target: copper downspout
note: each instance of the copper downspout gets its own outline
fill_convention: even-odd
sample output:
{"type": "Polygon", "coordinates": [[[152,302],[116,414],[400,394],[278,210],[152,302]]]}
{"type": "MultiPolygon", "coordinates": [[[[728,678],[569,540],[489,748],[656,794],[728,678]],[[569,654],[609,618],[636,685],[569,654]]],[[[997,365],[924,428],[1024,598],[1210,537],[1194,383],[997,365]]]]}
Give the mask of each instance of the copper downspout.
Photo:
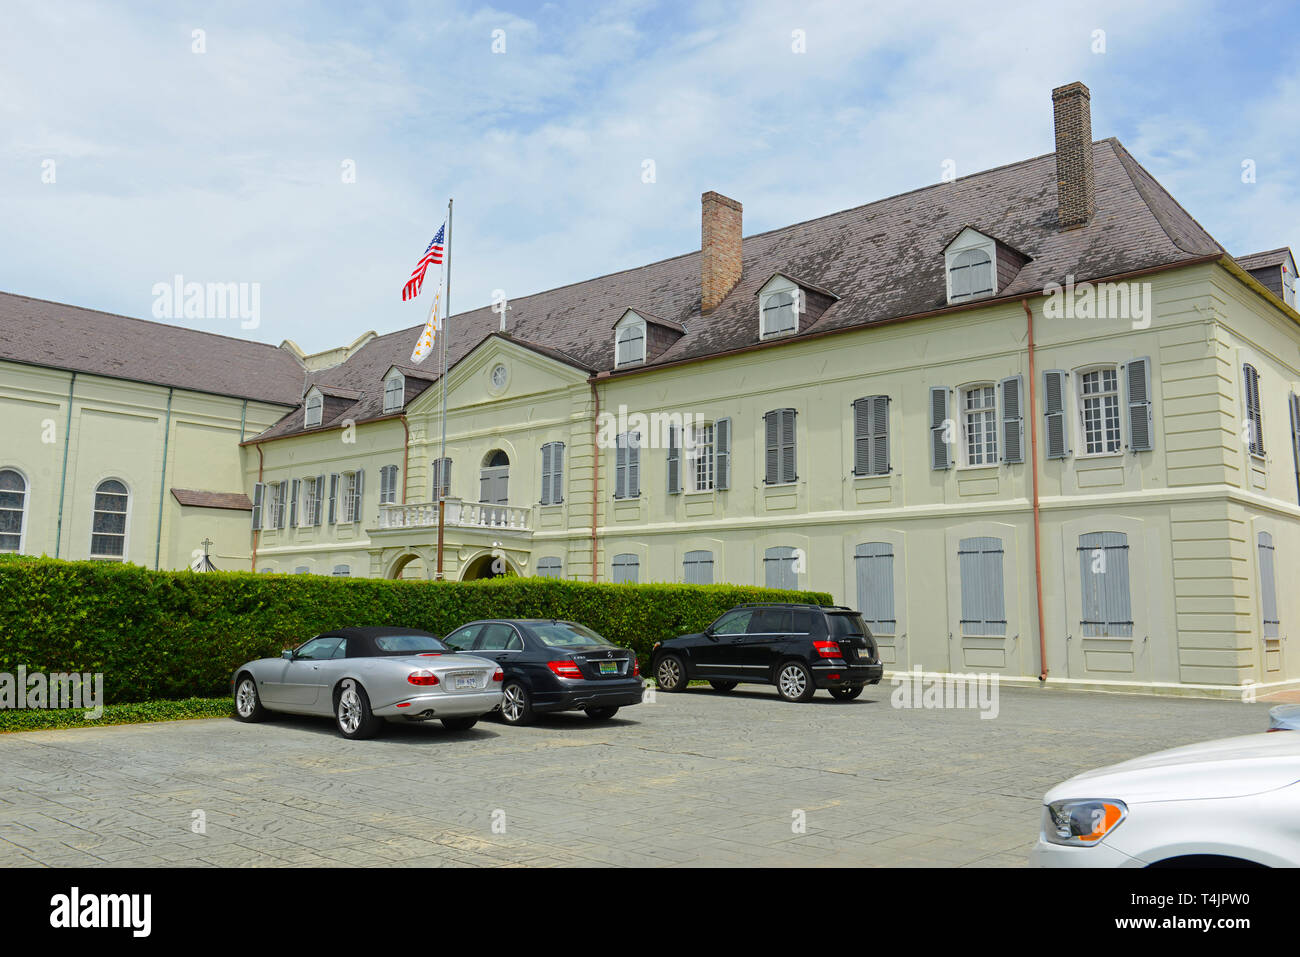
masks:
{"type": "Polygon", "coordinates": [[[409,426],[406,414],[402,414],[401,419],[404,430],[404,456],[402,476],[402,505],[407,504],[407,473],[409,465],[409,426]]]}
{"type": "Polygon", "coordinates": [[[1041,539],[1038,469],[1037,435],[1036,387],[1034,330],[1032,310],[1027,299],[1021,299],[1027,319],[1028,343],[1029,412],[1031,440],[1031,462],[1037,618],[1041,670],[1039,675],[1040,681],[1045,681],[1048,674],[1046,659],[1045,624],[1043,601],[1041,539]]]}
{"type": "Polygon", "coordinates": [[[594,402],[593,427],[593,477],[592,522],[591,538],[593,551],[591,581],[598,582],[598,537],[597,533],[598,523],[599,494],[600,454],[598,442],[598,433],[600,409],[600,397],[595,381],[589,380],[594,402]]]}
{"type": "MultiPolygon", "coordinates": [[[[251,571],[256,572],[257,551],[260,540],[260,528],[253,530],[253,541],[251,565],[251,571]]],[[[260,444],[255,444],[259,457],[258,485],[262,483],[263,475],[264,460],[262,448],[260,444]]],[[[262,505],[265,506],[265,500],[262,505]]]]}

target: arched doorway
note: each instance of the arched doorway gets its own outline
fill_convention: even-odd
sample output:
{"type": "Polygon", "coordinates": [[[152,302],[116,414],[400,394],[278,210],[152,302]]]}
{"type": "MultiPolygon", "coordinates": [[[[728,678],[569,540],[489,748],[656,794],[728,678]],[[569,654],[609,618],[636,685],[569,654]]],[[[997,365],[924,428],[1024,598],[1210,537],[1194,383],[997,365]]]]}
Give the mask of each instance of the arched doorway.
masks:
{"type": "Polygon", "coordinates": [[[516,576],[518,572],[511,562],[500,553],[496,554],[486,552],[468,561],[460,577],[460,581],[467,581],[510,576],[516,576]]]}
{"type": "Polygon", "coordinates": [[[494,449],[485,456],[481,464],[480,479],[480,503],[494,505],[508,505],[509,458],[505,452],[499,449],[494,449]]]}
{"type": "Polygon", "coordinates": [[[387,575],[388,579],[413,580],[428,580],[430,577],[423,560],[419,555],[409,553],[399,557],[391,566],[387,575]]]}

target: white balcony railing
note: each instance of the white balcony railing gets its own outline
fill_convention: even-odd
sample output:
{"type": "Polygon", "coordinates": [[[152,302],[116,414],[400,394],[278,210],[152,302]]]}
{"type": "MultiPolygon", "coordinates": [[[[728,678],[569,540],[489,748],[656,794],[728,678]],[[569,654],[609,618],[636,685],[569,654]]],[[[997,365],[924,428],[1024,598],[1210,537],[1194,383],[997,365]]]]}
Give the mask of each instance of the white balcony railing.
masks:
{"type": "MultiPolygon", "coordinates": [[[[445,527],[478,528],[511,531],[531,531],[532,508],[464,502],[459,499],[447,498],[445,502],[445,527]]],[[[381,505],[375,528],[379,530],[388,530],[408,528],[436,528],[438,523],[438,502],[398,505],[381,505]]]]}

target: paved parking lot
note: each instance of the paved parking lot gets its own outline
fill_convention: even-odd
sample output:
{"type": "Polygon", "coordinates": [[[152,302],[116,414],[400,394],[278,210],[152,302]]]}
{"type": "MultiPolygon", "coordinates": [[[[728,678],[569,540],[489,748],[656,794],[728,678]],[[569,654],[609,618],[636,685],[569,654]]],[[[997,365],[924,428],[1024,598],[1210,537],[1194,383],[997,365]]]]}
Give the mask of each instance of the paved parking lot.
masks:
{"type": "Polygon", "coordinates": [[[394,727],[378,740],[352,743],[337,736],[328,721],[282,717],[256,726],[225,719],[0,735],[0,865],[678,865],[1022,865],[1038,831],[1041,793],[1072,773],[1166,747],[1265,728],[1267,704],[1002,688],[998,718],[983,721],[976,710],[895,710],[887,683],[846,704],[821,694],[808,705],[784,704],[767,687],[721,694],[700,688],[625,710],[609,724],[591,724],[583,714],[552,716],[529,728],[509,728],[487,720],[468,733],[451,734],[438,724],[394,727]],[[207,833],[192,832],[199,811],[207,833]],[[801,811],[807,830],[794,832],[801,811]]]}

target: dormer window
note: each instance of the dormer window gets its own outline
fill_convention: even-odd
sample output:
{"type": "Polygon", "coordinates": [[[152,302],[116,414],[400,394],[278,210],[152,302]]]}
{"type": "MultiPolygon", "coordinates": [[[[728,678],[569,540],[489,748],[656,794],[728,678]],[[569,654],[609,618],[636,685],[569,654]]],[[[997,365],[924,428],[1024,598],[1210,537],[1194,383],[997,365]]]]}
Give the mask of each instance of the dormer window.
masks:
{"type": "Polygon", "coordinates": [[[989,254],[981,249],[968,249],[953,255],[949,269],[950,301],[956,301],[984,296],[994,292],[992,260],[989,254]]]}
{"type": "Polygon", "coordinates": [[[1015,277],[1031,257],[993,237],[966,225],[944,249],[947,302],[951,304],[975,300],[995,295],[1014,281],[1015,277]]]}
{"type": "Polygon", "coordinates": [[[318,390],[312,389],[306,396],[304,416],[304,427],[320,426],[322,420],[323,396],[318,390]]]}
{"type": "Polygon", "coordinates": [[[646,358],[646,322],[630,311],[616,327],[616,360],[615,367],[619,368],[644,362],[646,358]]]}
{"type": "Polygon", "coordinates": [[[764,338],[794,331],[798,326],[797,290],[774,292],[766,297],[761,305],[762,319],[761,337],[764,338]]]}
{"type": "Polygon", "coordinates": [[[388,413],[399,411],[404,407],[405,379],[402,373],[394,369],[390,371],[384,382],[384,399],[383,412],[388,413]]]}

